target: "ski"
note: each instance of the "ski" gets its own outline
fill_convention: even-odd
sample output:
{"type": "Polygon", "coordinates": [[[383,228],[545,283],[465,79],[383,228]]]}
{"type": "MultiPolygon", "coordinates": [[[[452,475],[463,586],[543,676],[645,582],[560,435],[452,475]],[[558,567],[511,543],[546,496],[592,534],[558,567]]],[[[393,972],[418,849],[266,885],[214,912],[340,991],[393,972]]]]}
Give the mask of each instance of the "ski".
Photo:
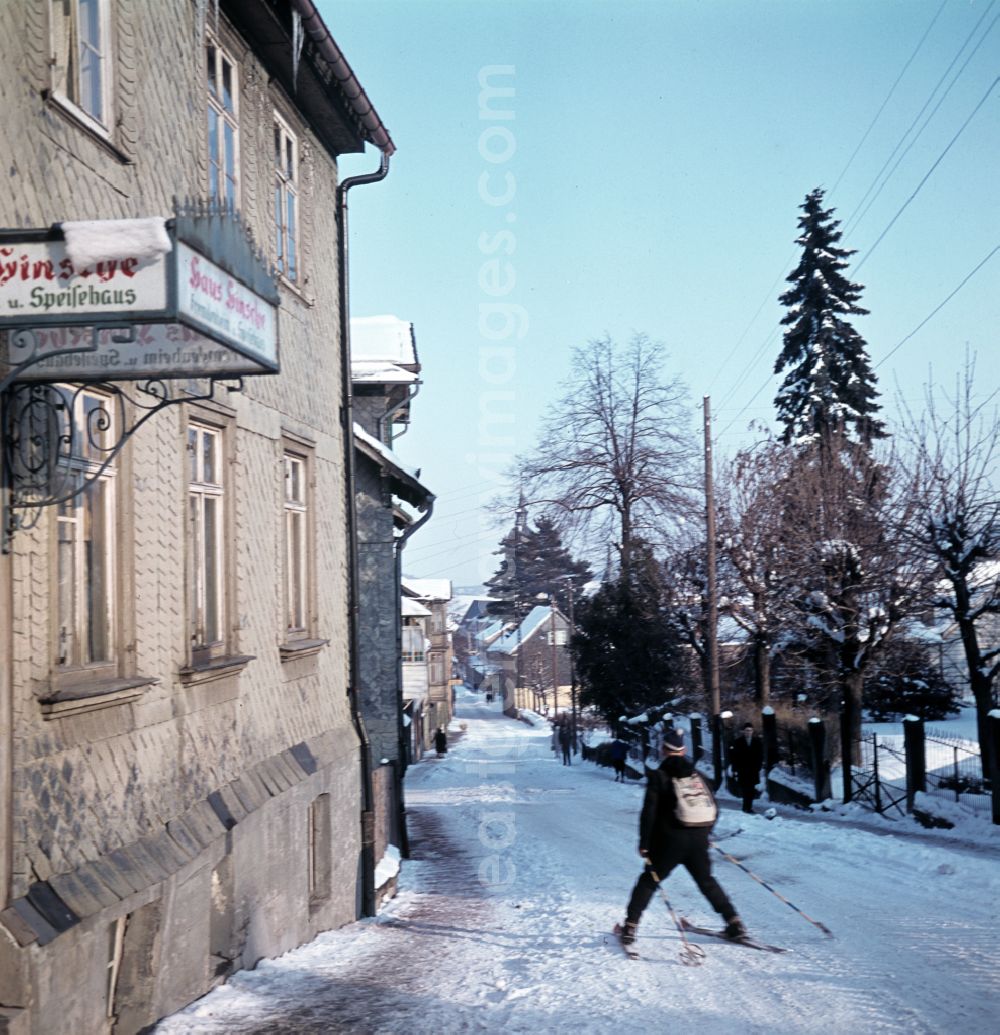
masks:
{"type": "Polygon", "coordinates": [[[640,957],[638,951],[630,944],[625,944],[622,940],[623,929],[621,925],[616,923],[613,929],[613,933],[615,940],[627,957],[632,960],[638,960],[640,957]]]}
{"type": "Polygon", "coordinates": [[[716,930],[696,925],[692,923],[682,916],[681,923],[685,931],[715,938],[729,943],[772,953],[785,953],[787,949],[759,941],[749,936],[738,939],[731,939],[726,937],[723,931],[716,930]]]}

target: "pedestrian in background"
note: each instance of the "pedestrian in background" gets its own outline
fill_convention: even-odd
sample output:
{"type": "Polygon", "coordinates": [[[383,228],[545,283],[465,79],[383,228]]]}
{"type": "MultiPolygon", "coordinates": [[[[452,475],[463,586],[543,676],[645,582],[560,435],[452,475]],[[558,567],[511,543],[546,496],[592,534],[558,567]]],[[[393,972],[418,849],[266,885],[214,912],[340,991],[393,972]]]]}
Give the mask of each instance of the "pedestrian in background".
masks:
{"type": "Polygon", "coordinates": [[[609,749],[609,754],[615,773],[615,782],[625,782],[625,766],[628,755],[628,746],[620,737],[616,737],[609,749]]]}
{"type": "Polygon", "coordinates": [[[443,727],[439,726],[434,736],[434,744],[438,759],[444,757],[447,750],[447,736],[443,727]]]}
{"type": "Polygon", "coordinates": [[[558,729],[558,741],[562,755],[562,761],[563,765],[571,765],[572,731],[567,721],[564,718],[558,729]]]}
{"type": "Polygon", "coordinates": [[[731,746],[729,759],[731,768],[738,784],[742,800],[742,812],[753,813],[753,802],[756,795],[763,761],[763,745],[761,739],[755,735],[752,723],[746,722],[742,729],[742,734],[731,746]]]}

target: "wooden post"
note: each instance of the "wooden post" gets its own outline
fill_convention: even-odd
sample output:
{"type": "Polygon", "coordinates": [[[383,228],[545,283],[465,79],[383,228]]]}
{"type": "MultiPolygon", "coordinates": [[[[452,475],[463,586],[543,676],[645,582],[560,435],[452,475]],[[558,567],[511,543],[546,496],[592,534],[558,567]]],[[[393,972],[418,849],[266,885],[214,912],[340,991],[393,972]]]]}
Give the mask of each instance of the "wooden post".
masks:
{"type": "Polygon", "coordinates": [[[825,743],[826,735],[825,726],[820,718],[813,717],[809,719],[808,727],[811,750],[811,764],[814,781],[814,797],[816,802],[821,802],[830,797],[829,774],[826,759],[825,743]]]}
{"type": "Polygon", "coordinates": [[[846,703],[842,702],[840,717],[841,759],[843,778],[843,803],[850,803],[853,799],[853,779],[852,766],[853,750],[850,714],[846,703]]]}
{"type": "MultiPolygon", "coordinates": [[[[994,824],[1000,825],[1000,766],[1000,709],[993,709],[988,713],[986,723],[988,734],[985,756],[989,769],[989,778],[991,786],[992,808],[992,820],[994,824]]],[[[984,778],[988,774],[984,770],[984,778]]]]}
{"type": "Polygon", "coordinates": [[[722,732],[717,633],[716,539],[711,429],[710,396],[703,396],[704,424],[705,478],[707,555],[707,607],[705,643],[713,732],[713,753],[714,785],[716,790],[721,786],[723,779],[723,763],[721,747],[722,732]]]}
{"type": "Polygon", "coordinates": [[[916,792],[926,792],[926,754],[924,721],[916,716],[908,715],[903,720],[904,743],[906,774],[906,804],[908,814],[913,812],[916,792]]]}
{"type": "Polygon", "coordinates": [[[778,764],[779,759],[776,713],[770,706],[765,706],[762,711],[762,735],[764,750],[764,761],[765,775],[778,764]]]}

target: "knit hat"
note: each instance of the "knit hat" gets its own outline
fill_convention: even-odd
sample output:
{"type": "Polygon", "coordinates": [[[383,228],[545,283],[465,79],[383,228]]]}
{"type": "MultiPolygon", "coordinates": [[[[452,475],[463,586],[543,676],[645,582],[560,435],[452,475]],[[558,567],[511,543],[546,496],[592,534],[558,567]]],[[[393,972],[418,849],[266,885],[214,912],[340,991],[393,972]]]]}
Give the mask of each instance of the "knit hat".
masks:
{"type": "Polygon", "coordinates": [[[677,752],[684,751],[685,747],[683,731],[676,728],[670,728],[664,733],[663,744],[665,750],[672,752],[677,752]]]}

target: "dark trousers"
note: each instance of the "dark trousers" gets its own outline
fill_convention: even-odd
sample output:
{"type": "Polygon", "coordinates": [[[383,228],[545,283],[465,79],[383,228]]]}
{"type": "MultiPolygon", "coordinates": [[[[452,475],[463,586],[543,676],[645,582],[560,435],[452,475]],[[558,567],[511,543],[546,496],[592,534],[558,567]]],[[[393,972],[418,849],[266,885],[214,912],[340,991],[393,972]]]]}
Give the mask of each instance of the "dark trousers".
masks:
{"type": "Polygon", "coordinates": [[[637,881],[628,904],[626,918],[628,922],[637,923],[656,890],[656,884],[650,872],[654,870],[661,881],[665,881],[670,872],[678,865],[684,866],[714,910],[727,922],[737,914],[730,900],[712,875],[709,854],[709,831],[704,827],[671,830],[669,843],[654,847],[650,856],[650,862],[637,881]]]}
{"type": "Polygon", "coordinates": [[[571,742],[561,745],[562,755],[562,760],[564,765],[571,765],[571,742]]]}
{"type": "Polygon", "coordinates": [[[756,794],[756,789],[757,779],[753,777],[747,779],[739,778],[740,791],[742,798],[742,811],[745,813],[753,813],[753,804],[756,794]]]}
{"type": "Polygon", "coordinates": [[[625,782],[625,759],[615,759],[613,762],[616,775],[615,780],[617,781],[625,782]]]}

